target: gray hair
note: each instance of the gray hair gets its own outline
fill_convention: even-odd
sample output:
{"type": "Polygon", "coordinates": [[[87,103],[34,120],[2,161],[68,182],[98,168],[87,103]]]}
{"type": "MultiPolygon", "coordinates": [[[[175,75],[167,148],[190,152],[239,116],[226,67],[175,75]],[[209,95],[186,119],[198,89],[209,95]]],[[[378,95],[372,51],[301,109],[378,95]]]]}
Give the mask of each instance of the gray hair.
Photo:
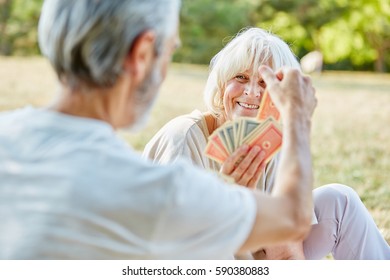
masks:
{"type": "Polygon", "coordinates": [[[43,6],[38,30],[39,44],[42,52],[50,61],[61,81],[72,87],[83,85],[102,87],[112,86],[122,72],[122,65],[125,57],[131,48],[136,38],[143,32],[147,30],[153,30],[156,34],[156,54],[159,55],[167,38],[175,32],[178,22],[180,0],[51,0],[45,0],[43,6]]]}
{"type": "Polygon", "coordinates": [[[265,64],[276,70],[283,66],[291,67],[296,69],[300,69],[300,64],[288,45],[278,37],[260,28],[249,28],[241,31],[218,53],[212,59],[210,65],[210,71],[204,92],[204,100],[207,107],[215,116],[219,116],[223,111],[223,94],[226,83],[238,73],[250,69],[256,72],[260,65],[265,64]]]}

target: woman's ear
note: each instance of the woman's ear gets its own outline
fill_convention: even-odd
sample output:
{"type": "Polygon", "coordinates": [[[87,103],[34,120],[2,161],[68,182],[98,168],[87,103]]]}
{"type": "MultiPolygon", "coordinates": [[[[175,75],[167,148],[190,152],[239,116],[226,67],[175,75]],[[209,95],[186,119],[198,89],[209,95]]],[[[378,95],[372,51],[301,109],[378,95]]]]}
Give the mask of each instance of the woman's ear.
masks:
{"type": "Polygon", "coordinates": [[[156,36],[154,32],[150,30],[147,30],[139,35],[135,40],[125,59],[123,67],[124,71],[130,73],[134,83],[141,83],[149,72],[152,64],[155,59],[155,44],[156,36]]]}

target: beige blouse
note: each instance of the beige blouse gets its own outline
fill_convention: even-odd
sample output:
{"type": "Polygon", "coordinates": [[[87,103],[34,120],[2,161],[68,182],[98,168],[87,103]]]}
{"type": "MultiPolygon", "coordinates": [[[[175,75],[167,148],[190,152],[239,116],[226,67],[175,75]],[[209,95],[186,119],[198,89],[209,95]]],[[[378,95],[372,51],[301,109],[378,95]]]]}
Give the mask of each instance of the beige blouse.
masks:
{"type": "MultiPolygon", "coordinates": [[[[189,160],[196,165],[212,171],[219,172],[220,168],[220,164],[206,157],[204,153],[209,135],[208,129],[205,117],[198,109],[189,114],[180,116],[175,118],[162,127],[158,132],[147,144],[142,155],[151,159],[155,162],[160,164],[164,164],[176,161],[178,159],[182,159],[189,160]]],[[[259,181],[258,188],[266,192],[270,192],[274,184],[276,169],[279,159],[279,153],[268,164],[259,181]]]]}

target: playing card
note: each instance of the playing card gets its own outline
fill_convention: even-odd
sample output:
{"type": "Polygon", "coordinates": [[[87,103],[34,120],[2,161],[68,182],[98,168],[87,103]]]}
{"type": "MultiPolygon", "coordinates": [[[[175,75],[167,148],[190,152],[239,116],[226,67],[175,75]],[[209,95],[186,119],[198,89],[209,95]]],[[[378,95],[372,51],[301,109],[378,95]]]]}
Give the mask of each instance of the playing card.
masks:
{"type": "Polygon", "coordinates": [[[218,147],[215,143],[214,141],[208,141],[205,151],[206,156],[222,164],[226,159],[227,157],[218,147]]]}
{"type": "Polygon", "coordinates": [[[228,123],[223,126],[217,129],[215,132],[219,137],[226,151],[227,150],[229,155],[230,154],[233,152],[231,142],[230,144],[230,140],[228,140],[226,134],[225,135],[225,130],[224,128],[230,123],[228,123]]]}
{"type": "Polygon", "coordinates": [[[277,151],[281,148],[282,142],[282,134],[280,130],[275,122],[271,121],[266,126],[260,134],[256,137],[250,140],[247,144],[252,147],[255,146],[259,146],[266,153],[265,156],[264,162],[268,164],[269,161],[277,151]]]}
{"type": "Polygon", "coordinates": [[[236,149],[239,145],[237,144],[239,143],[238,138],[240,127],[240,121],[238,120],[239,121],[234,121],[233,124],[234,139],[235,147],[236,149]]]}
{"type": "Polygon", "coordinates": [[[219,136],[219,134],[217,134],[213,133],[209,138],[209,142],[214,142],[214,143],[220,151],[221,152],[223,156],[228,157],[229,155],[229,153],[227,149],[225,147],[223,142],[222,144],[222,141],[219,136]]]}
{"type": "Polygon", "coordinates": [[[224,131],[226,138],[227,141],[231,151],[234,152],[237,147],[236,146],[234,131],[234,123],[227,124],[229,125],[224,126],[224,131]]]}
{"type": "Polygon", "coordinates": [[[205,152],[208,157],[222,164],[235,150],[245,143],[252,147],[256,145],[266,152],[265,158],[264,162],[268,162],[276,152],[280,149],[282,142],[282,134],[280,124],[274,119],[275,111],[270,110],[274,113],[264,119],[260,120],[252,118],[243,117],[235,120],[227,122],[222,126],[215,130],[209,137],[205,152]]]}
{"type": "Polygon", "coordinates": [[[257,119],[261,121],[266,119],[271,116],[274,117],[275,120],[279,121],[280,117],[280,113],[272,101],[268,92],[268,90],[265,90],[264,94],[261,100],[260,106],[259,107],[259,111],[257,117],[257,119]]]}
{"type": "Polygon", "coordinates": [[[261,124],[258,120],[251,118],[240,118],[239,122],[239,130],[237,140],[237,147],[241,146],[243,142],[244,139],[261,124]]]}
{"type": "Polygon", "coordinates": [[[241,139],[242,143],[247,143],[251,142],[252,139],[258,137],[258,136],[270,122],[274,121],[275,120],[271,117],[270,117],[265,120],[257,123],[259,124],[253,128],[248,135],[246,135],[242,140],[241,139]]]}

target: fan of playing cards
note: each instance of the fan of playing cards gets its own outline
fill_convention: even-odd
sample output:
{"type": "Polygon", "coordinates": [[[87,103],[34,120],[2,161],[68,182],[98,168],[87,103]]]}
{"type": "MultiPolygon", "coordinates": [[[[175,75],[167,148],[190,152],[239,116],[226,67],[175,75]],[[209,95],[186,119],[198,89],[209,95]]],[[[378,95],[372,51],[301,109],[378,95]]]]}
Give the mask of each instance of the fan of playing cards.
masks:
{"type": "Polygon", "coordinates": [[[241,117],[233,121],[227,122],[222,126],[213,132],[209,137],[205,152],[206,156],[220,163],[222,163],[239,147],[244,144],[248,144],[251,147],[258,145],[265,153],[265,158],[264,162],[267,163],[277,151],[281,148],[282,138],[281,126],[279,122],[280,114],[274,105],[267,91],[266,90],[259,106],[259,112],[256,118],[241,117]]]}

